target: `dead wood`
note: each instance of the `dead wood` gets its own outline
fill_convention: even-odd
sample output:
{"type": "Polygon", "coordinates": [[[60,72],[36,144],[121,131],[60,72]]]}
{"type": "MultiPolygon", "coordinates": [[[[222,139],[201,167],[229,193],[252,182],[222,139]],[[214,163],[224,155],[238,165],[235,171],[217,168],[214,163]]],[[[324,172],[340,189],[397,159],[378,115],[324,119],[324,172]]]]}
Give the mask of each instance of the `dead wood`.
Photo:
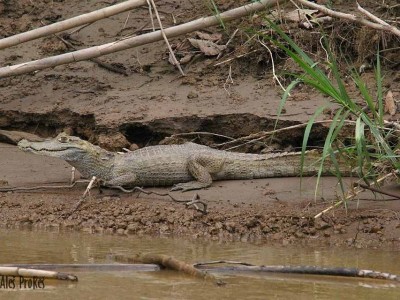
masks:
{"type": "Polygon", "coordinates": [[[33,269],[14,267],[7,267],[1,266],[0,269],[0,276],[10,276],[33,277],[39,277],[51,279],[63,280],[78,281],[78,277],[74,275],[65,273],[62,273],[54,271],[43,270],[37,269],[33,269]]]}
{"type": "Polygon", "coordinates": [[[328,8],[322,5],[317,4],[306,0],[298,0],[295,2],[298,2],[305,6],[310,7],[332,17],[348,20],[378,30],[390,32],[395,35],[400,36],[400,30],[394,26],[392,26],[380,19],[364,9],[357,3],[358,9],[360,11],[373,21],[373,22],[358,16],[351,14],[336,11],[328,8]]]}
{"type": "Polygon", "coordinates": [[[164,268],[174,270],[198,278],[211,281],[218,285],[223,285],[224,283],[223,281],[219,280],[213,275],[205,271],[197,269],[191,265],[177,259],[171,256],[158,254],[138,254],[133,256],[128,257],[124,256],[117,256],[115,257],[117,261],[132,263],[155,264],[159,265],[164,268]]]}

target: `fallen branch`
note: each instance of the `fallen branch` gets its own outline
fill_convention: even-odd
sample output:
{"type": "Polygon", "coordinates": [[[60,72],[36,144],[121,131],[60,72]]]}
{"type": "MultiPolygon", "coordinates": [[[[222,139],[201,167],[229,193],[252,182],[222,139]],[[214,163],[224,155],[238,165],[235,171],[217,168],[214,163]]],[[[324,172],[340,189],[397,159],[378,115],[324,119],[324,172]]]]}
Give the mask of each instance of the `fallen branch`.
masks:
{"type": "MultiPolygon", "coordinates": [[[[40,70],[53,67],[64,64],[86,60],[108,54],[151,43],[162,40],[163,38],[161,31],[156,31],[149,33],[117,41],[102,45],[76,51],[46,58],[11,66],[0,68],[0,78],[28,73],[34,71],[40,70]]],[[[260,10],[270,7],[279,2],[286,2],[286,0],[262,0],[249,4],[221,13],[218,17],[214,16],[201,18],[184,24],[171,27],[164,30],[165,35],[169,38],[175,37],[181,35],[202,29],[207,27],[219,25],[221,20],[225,22],[240,18],[260,10]]]]}
{"type": "Polygon", "coordinates": [[[260,266],[244,265],[246,264],[241,265],[218,267],[207,267],[207,263],[203,263],[200,265],[196,265],[196,268],[213,272],[237,272],[278,273],[303,274],[312,275],[338,276],[351,277],[367,278],[400,281],[400,277],[398,275],[376,271],[370,270],[366,270],[354,268],[332,267],[306,266],[285,266],[281,265],[271,266],[260,266]]]}
{"type": "Polygon", "coordinates": [[[52,34],[73,28],[82,25],[89,23],[92,23],[101,19],[109,17],[132,9],[146,4],[146,0],[130,0],[122,3],[111,6],[95,11],[85,14],[80,15],[72,18],[39,28],[2,39],[0,41],[0,49],[2,49],[17,45],[21,43],[29,41],[52,34]]]}
{"type": "Polygon", "coordinates": [[[139,254],[129,257],[119,255],[114,258],[118,261],[133,263],[156,264],[164,268],[173,270],[187,274],[201,279],[214,281],[213,282],[218,285],[224,285],[225,283],[221,280],[218,279],[213,275],[205,271],[197,269],[190,265],[171,256],[166,255],[154,254],[139,254]]]}
{"type": "Polygon", "coordinates": [[[74,275],[71,274],[52,271],[36,269],[32,269],[15,267],[10,266],[4,267],[5,266],[0,266],[0,276],[9,276],[32,277],[39,277],[51,279],[63,280],[78,281],[78,277],[74,275]]]}
{"type": "MultiPolygon", "coordinates": [[[[354,15],[335,11],[328,8],[322,5],[317,4],[306,0],[296,0],[300,3],[305,6],[310,7],[319,11],[325,14],[333,17],[347,20],[364,25],[377,30],[386,31],[390,32],[395,35],[400,36],[400,30],[394,26],[392,26],[376,17],[372,18],[371,17],[372,14],[368,12],[367,16],[375,21],[380,20],[380,21],[376,23],[354,15]]],[[[361,11],[365,14],[365,10],[361,11]]]]}
{"type": "Polygon", "coordinates": [[[160,267],[155,264],[141,264],[103,263],[76,264],[73,263],[69,264],[28,264],[1,264],[0,269],[3,267],[15,267],[29,269],[54,270],[63,270],[86,271],[137,271],[141,272],[146,271],[160,271],[160,267]]]}

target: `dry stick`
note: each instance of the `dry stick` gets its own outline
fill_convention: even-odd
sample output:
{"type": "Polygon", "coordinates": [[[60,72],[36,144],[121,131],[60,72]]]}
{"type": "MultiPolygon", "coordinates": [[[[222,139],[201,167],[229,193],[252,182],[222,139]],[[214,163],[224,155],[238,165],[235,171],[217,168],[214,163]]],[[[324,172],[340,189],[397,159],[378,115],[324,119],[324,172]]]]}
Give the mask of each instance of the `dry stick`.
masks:
{"type": "Polygon", "coordinates": [[[348,20],[373,28],[377,30],[387,31],[392,33],[395,35],[400,36],[400,30],[397,28],[388,24],[389,25],[385,25],[380,22],[379,23],[375,23],[359,17],[352,14],[348,14],[332,10],[322,5],[319,5],[315,3],[307,1],[308,0],[297,0],[297,1],[305,6],[313,8],[326,14],[327,15],[334,17],[348,20]]]}
{"type": "Polygon", "coordinates": [[[75,29],[68,33],[65,34],[68,36],[70,36],[80,31],[89,26],[93,24],[93,22],[86,24],[80,27],[75,29]]]}
{"type": "Polygon", "coordinates": [[[153,8],[156,15],[157,20],[158,20],[161,32],[164,39],[170,52],[174,64],[179,70],[182,76],[185,76],[185,74],[183,71],[179,62],[176,58],[173,50],[169,42],[164,30],[159,14],[156,6],[154,2],[154,0],[149,0],[151,3],[153,8]]]}
{"type": "MultiPolygon", "coordinates": [[[[306,127],[308,123],[302,123],[300,124],[299,124],[271,131],[264,131],[253,134],[243,137],[230,141],[218,144],[216,146],[220,147],[229,145],[240,142],[247,141],[246,143],[228,149],[238,148],[237,147],[250,143],[258,141],[265,138],[270,135],[278,133],[285,131],[299,128],[306,127]]],[[[324,120],[320,121],[316,121],[312,124],[324,124],[333,122],[333,120],[324,120]]],[[[345,123],[354,125],[355,123],[354,121],[346,120],[345,123]]]]}
{"type": "MultiPolygon", "coordinates": [[[[258,36],[258,41],[262,46],[266,48],[270,55],[271,60],[272,64],[272,70],[274,79],[278,82],[279,86],[281,87],[284,92],[286,92],[286,89],[284,88],[276,74],[275,69],[275,65],[272,52],[268,46],[259,39],[259,37],[258,36]]],[[[288,95],[291,96],[290,92],[288,95]]]]}
{"type": "MultiPolygon", "coordinates": [[[[353,185],[357,187],[363,188],[365,190],[369,190],[373,192],[379,193],[385,195],[393,197],[399,200],[400,199],[400,195],[393,193],[381,190],[365,184],[359,183],[354,183],[353,185]]],[[[380,201],[385,201],[383,200],[377,200],[380,201]]]]}
{"type": "Polygon", "coordinates": [[[391,25],[376,16],[371,13],[365,9],[361,7],[357,0],[356,5],[357,3],[357,8],[360,12],[364,14],[373,21],[382,25],[389,26],[391,25]]]}
{"type": "Polygon", "coordinates": [[[118,255],[114,257],[118,261],[133,263],[156,264],[161,266],[165,268],[185,273],[185,274],[206,280],[210,280],[219,285],[224,285],[225,283],[221,280],[217,279],[213,274],[209,274],[208,272],[196,269],[191,265],[177,259],[171,256],[158,254],[139,254],[129,257],[118,255]]]}
{"type": "MultiPolygon", "coordinates": [[[[337,207],[346,201],[354,199],[354,197],[365,190],[364,188],[361,188],[356,191],[352,191],[348,193],[348,195],[343,199],[337,202],[321,212],[314,216],[314,219],[316,219],[320,217],[327,212],[337,207]]],[[[376,182],[370,184],[373,185],[379,183],[392,176],[396,176],[398,172],[396,171],[385,175],[380,178],[376,180],[376,182]]]]}
{"type": "Polygon", "coordinates": [[[253,50],[249,52],[239,55],[236,56],[228,59],[224,61],[217,63],[213,65],[214,67],[220,65],[227,63],[239,58],[249,55],[253,53],[261,51],[259,50],[261,49],[257,49],[253,50]]]}
{"type": "Polygon", "coordinates": [[[39,277],[51,279],[63,280],[78,281],[78,277],[74,275],[70,274],[52,271],[36,269],[32,269],[15,267],[6,267],[0,266],[0,276],[10,276],[33,277],[39,277]]]}
{"type": "Polygon", "coordinates": [[[107,7],[102,9],[78,16],[59,22],[22,33],[9,37],[0,40],[0,49],[2,49],[17,45],[21,43],[25,42],[49,35],[55,33],[73,28],[82,25],[89,23],[121,13],[146,4],[146,0],[130,0],[122,3],[107,7]]]}
{"type": "Polygon", "coordinates": [[[4,192],[23,191],[27,191],[45,189],[55,189],[72,188],[78,183],[87,183],[90,181],[86,180],[78,180],[69,185],[55,186],[44,186],[24,187],[18,187],[4,188],[0,188],[0,192],[4,192]]]}
{"type": "MultiPolygon", "coordinates": [[[[191,200],[183,200],[177,199],[174,197],[169,193],[159,193],[157,192],[144,190],[144,189],[139,187],[135,187],[132,189],[128,190],[124,188],[121,186],[106,186],[109,188],[118,189],[126,193],[134,193],[132,192],[138,191],[147,195],[153,194],[156,195],[164,197],[168,197],[175,202],[181,203],[185,203],[186,207],[193,205],[197,211],[199,211],[204,214],[207,214],[207,205],[205,202],[198,200],[200,196],[196,193],[195,193],[191,200]],[[203,209],[200,208],[196,205],[200,203],[203,207],[203,209]]],[[[141,194],[139,193],[138,197],[141,194]]]]}
{"type": "Polygon", "coordinates": [[[217,60],[221,59],[220,58],[223,54],[227,48],[227,47],[231,42],[239,30],[240,29],[236,29],[229,39],[225,45],[225,49],[222,50],[218,55],[216,59],[217,60]]]}
{"type": "MultiPolygon", "coordinates": [[[[0,68],[0,78],[10,76],[18,75],[53,67],[60,65],[89,59],[143,45],[155,42],[163,39],[161,31],[157,31],[110,43],[85,49],[24,63],[16,65],[0,68]]],[[[255,12],[272,6],[278,2],[286,2],[286,0],[261,0],[256,2],[249,4],[221,13],[218,18],[214,16],[201,18],[184,24],[171,27],[164,30],[166,37],[171,38],[212,26],[219,25],[221,20],[226,22],[240,18],[255,12]]]]}
{"type": "Polygon", "coordinates": [[[153,31],[157,30],[155,29],[154,20],[152,12],[152,6],[149,0],[146,0],[148,5],[148,9],[151,22],[152,27],[152,31],[153,31]]]}
{"type": "MultiPolygon", "coordinates": [[[[121,68],[114,66],[113,65],[102,61],[96,58],[89,59],[89,60],[95,63],[100,67],[112,72],[123,75],[128,76],[128,72],[125,70],[121,68]]],[[[55,36],[63,42],[66,46],[70,48],[70,49],[77,50],[77,48],[68,41],[63,38],[57,34],[54,34],[54,36],[55,36]]]]}
{"type": "Polygon", "coordinates": [[[182,136],[199,135],[207,135],[219,137],[224,138],[230,140],[235,140],[234,138],[227,136],[219,134],[212,133],[208,132],[190,132],[188,133],[180,133],[171,135],[169,138],[172,138],[182,136]]]}

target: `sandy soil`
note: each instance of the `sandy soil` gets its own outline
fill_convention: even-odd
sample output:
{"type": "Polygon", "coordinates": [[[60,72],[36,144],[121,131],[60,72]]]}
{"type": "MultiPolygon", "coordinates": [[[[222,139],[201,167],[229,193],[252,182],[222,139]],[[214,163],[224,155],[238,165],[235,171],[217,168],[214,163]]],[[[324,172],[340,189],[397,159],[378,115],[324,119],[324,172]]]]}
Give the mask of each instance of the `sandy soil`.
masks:
{"type": "MultiPolygon", "coordinates": [[[[224,44],[236,28],[242,29],[221,59],[206,57],[194,52],[183,37],[172,40],[179,53],[192,53],[196,55],[193,61],[183,66],[187,76],[183,79],[169,62],[165,44],[161,42],[109,55],[100,59],[126,70],[129,75],[116,74],[101,68],[93,62],[81,62],[12,78],[0,79],[0,129],[25,131],[47,137],[63,131],[80,136],[109,149],[116,150],[136,144],[140,146],[158,143],[170,135],[183,132],[205,131],[236,137],[271,129],[274,125],[281,92],[273,83],[269,54],[257,44],[245,44],[249,38],[246,29],[258,22],[258,18],[246,18],[228,26],[226,31],[210,27],[209,32],[221,32],[224,44]],[[228,84],[229,73],[234,83],[228,84]],[[241,58],[234,57],[254,51],[241,58]],[[213,66],[228,59],[232,61],[213,66]]],[[[92,192],[91,197],[74,215],[66,216],[79,198],[85,187],[68,190],[21,193],[0,193],[0,223],[4,226],[83,229],[92,232],[103,232],[123,234],[183,234],[189,236],[228,240],[266,240],[285,244],[301,242],[346,245],[360,247],[399,247],[400,239],[399,205],[396,201],[386,202],[361,201],[357,204],[350,204],[347,213],[342,207],[316,221],[311,217],[328,206],[335,197],[335,179],[324,179],[323,193],[313,200],[315,181],[307,178],[300,194],[298,179],[269,179],[253,181],[217,182],[210,189],[199,192],[200,197],[209,204],[209,214],[204,216],[183,206],[155,196],[137,197],[113,191],[92,192]]],[[[62,1],[27,1],[11,5],[6,2],[0,4],[0,35],[7,36],[49,23],[103,7],[105,2],[69,1],[68,6],[62,1]]],[[[53,182],[68,182],[70,173],[68,165],[55,159],[30,156],[20,152],[13,146],[0,144],[0,180],[13,186],[42,184],[53,182]]],[[[71,35],[72,42],[79,48],[106,43],[130,34],[139,34],[151,28],[146,7],[125,13],[95,23],[71,35]]],[[[66,52],[68,48],[55,36],[30,42],[0,51],[0,65],[14,64],[66,52]]],[[[330,100],[303,86],[289,98],[280,126],[290,125],[308,120],[317,108],[330,100]]],[[[164,26],[173,26],[173,16],[178,24],[211,13],[203,1],[162,1],[160,5],[164,26]]],[[[392,52],[387,50],[384,57],[385,88],[398,96],[400,83],[392,52]]],[[[271,146],[275,149],[292,149],[301,145],[302,131],[298,130],[276,138],[271,146]]],[[[295,24],[289,25],[299,40],[310,41],[310,51],[323,55],[323,50],[311,32],[300,31],[295,24]]],[[[316,126],[312,139],[315,146],[323,142],[326,127],[316,126]]],[[[372,61],[370,56],[354,50],[354,67],[372,61]]],[[[280,77],[284,80],[283,69],[290,70],[294,65],[284,59],[277,59],[280,77]]],[[[374,1],[361,1],[362,5],[380,15],[384,13],[374,1]]],[[[217,1],[222,11],[247,1],[217,1]]],[[[355,9],[344,1],[338,1],[338,6],[346,11],[355,9]]],[[[371,68],[361,75],[369,82],[374,76],[371,68]]],[[[266,147],[256,146],[251,151],[259,151],[266,147]]],[[[371,195],[365,194],[362,199],[371,199],[371,195]]],[[[177,197],[192,196],[178,193],[177,197]]],[[[360,44],[358,48],[369,48],[360,44]]],[[[328,109],[326,118],[330,118],[328,109]]]]}

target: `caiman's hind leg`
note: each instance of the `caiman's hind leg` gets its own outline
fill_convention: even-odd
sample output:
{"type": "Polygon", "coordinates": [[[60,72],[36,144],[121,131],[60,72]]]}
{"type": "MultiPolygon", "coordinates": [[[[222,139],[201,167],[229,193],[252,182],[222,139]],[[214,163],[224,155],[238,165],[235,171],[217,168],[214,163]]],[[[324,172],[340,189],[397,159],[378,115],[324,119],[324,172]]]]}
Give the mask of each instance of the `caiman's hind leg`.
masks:
{"type": "Polygon", "coordinates": [[[187,167],[189,172],[196,180],[184,183],[178,183],[172,187],[171,191],[175,191],[180,190],[183,192],[193,190],[202,189],[211,186],[212,182],[212,178],[211,174],[216,173],[220,171],[224,163],[224,159],[217,159],[209,155],[197,154],[190,157],[188,161],[187,167]]]}

